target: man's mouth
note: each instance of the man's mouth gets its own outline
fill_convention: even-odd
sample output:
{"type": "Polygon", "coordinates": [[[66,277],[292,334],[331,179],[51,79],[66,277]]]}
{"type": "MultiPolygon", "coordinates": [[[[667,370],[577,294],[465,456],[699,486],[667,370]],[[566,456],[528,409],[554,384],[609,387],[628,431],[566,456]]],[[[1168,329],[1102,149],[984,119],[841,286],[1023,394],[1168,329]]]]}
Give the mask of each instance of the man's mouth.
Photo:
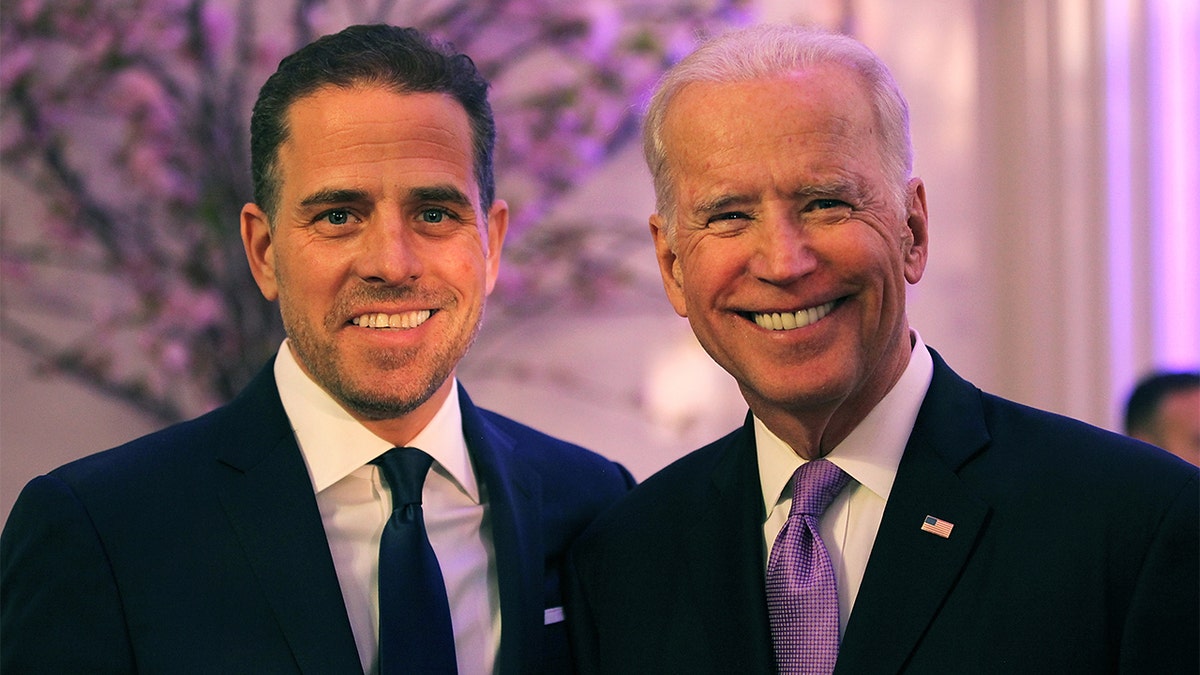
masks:
{"type": "Polygon", "coordinates": [[[429,319],[432,314],[431,310],[426,309],[395,314],[379,313],[368,313],[351,319],[350,323],[357,326],[376,329],[411,329],[419,326],[429,319]]]}
{"type": "Polygon", "coordinates": [[[818,306],[791,312],[761,313],[751,313],[747,315],[759,326],[768,330],[789,330],[808,326],[819,321],[828,315],[839,302],[835,300],[818,306]]]}

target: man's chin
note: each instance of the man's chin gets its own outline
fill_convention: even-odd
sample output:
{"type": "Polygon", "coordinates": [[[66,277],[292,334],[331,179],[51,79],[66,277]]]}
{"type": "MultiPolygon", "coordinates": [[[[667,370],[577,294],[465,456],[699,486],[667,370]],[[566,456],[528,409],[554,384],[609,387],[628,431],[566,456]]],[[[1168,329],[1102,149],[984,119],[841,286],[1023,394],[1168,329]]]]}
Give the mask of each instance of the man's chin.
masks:
{"type": "Polygon", "coordinates": [[[445,385],[452,375],[453,370],[417,373],[409,363],[407,367],[393,370],[386,369],[376,370],[369,381],[362,379],[356,382],[345,382],[332,393],[342,406],[363,420],[378,421],[394,419],[411,414],[430,400],[445,385]]]}
{"type": "Polygon", "coordinates": [[[360,418],[373,421],[380,421],[402,417],[411,413],[428,401],[436,387],[431,390],[419,394],[400,396],[394,394],[374,393],[356,393],[338,397],[341,404],[360,418]]]}

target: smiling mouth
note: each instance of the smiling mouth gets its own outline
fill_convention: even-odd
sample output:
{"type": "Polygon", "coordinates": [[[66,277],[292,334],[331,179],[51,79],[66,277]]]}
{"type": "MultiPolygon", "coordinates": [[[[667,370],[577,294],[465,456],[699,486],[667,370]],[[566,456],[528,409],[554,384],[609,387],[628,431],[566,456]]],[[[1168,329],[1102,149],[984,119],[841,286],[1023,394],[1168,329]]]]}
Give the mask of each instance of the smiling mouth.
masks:
{"type": "Polygon", "coordinates": [[[841,300],[836,300],[818,306],[791,312],[761,313],[747,313],[746,316],[752,320],[761,328],[777,331],[801,328],[814,324],[824,318],[839,304],[841,300]]]}
{"type": "Polygon", "coordinates": [[[376,329],[411,329],[419,326],[429,319],[432,314],[432,310],[419,310],[396,314],[376,313],[365,314],[351,319],[350,323],[360,327],[376,329]]]}

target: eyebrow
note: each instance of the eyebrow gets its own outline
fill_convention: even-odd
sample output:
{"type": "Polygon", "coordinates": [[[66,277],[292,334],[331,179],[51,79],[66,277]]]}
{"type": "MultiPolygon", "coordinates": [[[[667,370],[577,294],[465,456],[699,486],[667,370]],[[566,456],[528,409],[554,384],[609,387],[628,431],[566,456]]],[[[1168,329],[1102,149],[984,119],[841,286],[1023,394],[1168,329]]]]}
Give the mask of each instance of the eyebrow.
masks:
{"type": "Polygon", "coordinates": [[[862,194],[861,186],[857,181],[846,179],[836,179],[824,183],[807,185],[792,192],[791,196],[796,199],[807,199],[837,195],[843,195],[853,198],[859,198],[862,194]]]}
{"type": "Polygon", "coordinates": [[[452,204],[464,207],[469,207],[473,206],[468,196],[456,187],[449,185],[435,185],[433,186],[412,188],[409,192],[409,197],[415,201],[435,202],[452,204]]]}
{"type": "MultiPolygon", "coordinates": [[[[367,202],[370,198],[365,190],[350,188],[327,188],[316,191],[302,200],[300,204],[302,208],[335,204],[367,202]]],[[[469,198],[459,189],[451,185],[435,185],[433,186],[412,188],[408,195],[411,200],[417,201],[447,203],[467,207],[472,206],[469,198]]]]}
{"type": "Polygon", "coordinates": [[[354,189],[322,189],[310,195],[302,200],[300,204],[302,208],[342,203],[346,203],[361,202],[367,200],[367,194],[364,190],[354,189]]]}

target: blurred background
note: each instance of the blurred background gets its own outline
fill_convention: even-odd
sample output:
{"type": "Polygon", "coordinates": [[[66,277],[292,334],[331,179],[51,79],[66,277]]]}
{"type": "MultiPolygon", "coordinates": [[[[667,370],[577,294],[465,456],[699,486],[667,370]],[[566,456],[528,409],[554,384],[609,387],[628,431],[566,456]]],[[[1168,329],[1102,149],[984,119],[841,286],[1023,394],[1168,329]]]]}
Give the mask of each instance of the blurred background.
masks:
{"type": "Polygon", "coordinates": [[[924,280],[910,291],[910,321],[959,373],[993,393],[1117,430],[1124,397],[1139,375],[1156,368],[1196,368],[1200,352],[1200,3],[1190,0],[414,0],[5,0],[0,13],[0,519],[30,477],[218,405],[239,389],[279,346],[277,308],[262,301],[248,274],[237,232],[239,208],[250,198],[246,125],[256,90],[282,57],[310,39],[353,23],[380,21],[418,26],[455,43],[490,76],[499,128],[498,191],[515,209],[500,286],[489,303],[483,332],[458,374],[476,402],[622,461],[640,478],[739,425],[747,410],[730,377],[712,364],[665,301],[646,228],[654,197],[636,138],[639,107],[657,75],[704,35],[756,21],[818,23],[853,34],[890,64],[910,101],[917,173],[927,182],[932,252],[924,280]]]}

